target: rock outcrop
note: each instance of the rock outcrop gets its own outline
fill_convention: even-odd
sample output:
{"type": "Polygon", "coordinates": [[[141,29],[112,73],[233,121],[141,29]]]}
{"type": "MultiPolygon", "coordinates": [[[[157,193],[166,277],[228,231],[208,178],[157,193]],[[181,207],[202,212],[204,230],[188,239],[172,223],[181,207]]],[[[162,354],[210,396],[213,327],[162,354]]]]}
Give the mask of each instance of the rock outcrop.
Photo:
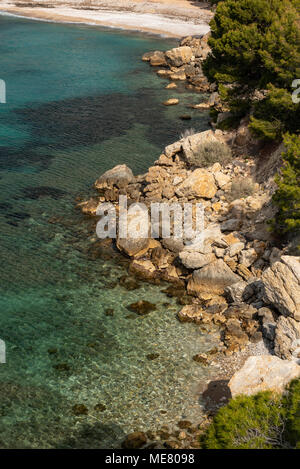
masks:
{"type": "Polygon", "coordinates": [[[200,92],[215,91],[216,87],[215,84],[210,84],[204,74],[202,68],[202,61],[206,58],[210,51],[208,44],[208,40],[210,32],[201,38],[196,38],[188,37],[183,39],[179,47],[174,48],[165,52],[160,51],[148,52],[143,55],[142,60],[149,63],[154,67],[166,67],[158,71],[158,75],[173,80],[178,80],[187,81],[189,88],[192,88],[200,92]]]}
{"type": "Polygon", "coordinates": [[[203,132],[194,134],[189,136],[182,141],[182,149],[185,159],[188,163],[193,164],[197,158],[197,156],[201,147],[202,146],[209,143],[213,143],[222,141],[222,136],[221,138],[222,132],[220,135],[217,131],[217,134],[211,130],[208,130],[203,132]]]}
{"type": "Polygon", "coordinates": [[[188,46],[182,46],[180,47],[171,49],[166,52],[165,55],[169,64],[174,67],[180,67],[183,65],[188,64],[191,60],[193,56],[193,54],[192,49],[188,46]]]}
{"type": "Polygon", "coordinates": [[[203,267],[206,265],[211,263],[216,259],[214,254],[213,253],[203,254],[199,252],[182,251],[181,253],[180,251],[179,257],[182,263],[186,268],[191,269],[198,269],[203,267]]]}
{"type": "Polygon", "coordinates": [[[155,51],[153,52],[149,52],[143,55],[142,60],[146,62],[151,62],[149,63],[153,66],[166,66],[167,64],[166,60],[165,53],[161,51],[155,51]]]}
{"type": "Polygon", "coordinates": [[[287,359],[289,360],[294,359],[300,361],[300,322],[294,320],[293,318],[289,317],[280,316],[277,322],[275,330],[275,334],[274,351],[277,356],[283,359],[287,359]]]}
{"type": "Polygon", "coordinates": [[[290,316],[300,322],[300,258],[291,256],[282,256],[280,261],[276,262],[262,274],[262,280],[264,287],[264,301],[268,304],[273,305],[278,311],[287,316],[290,316]]]}
{"type": "Polygon", "coordinates": [[[231,379],[228,384],[233,398],[241,394],[252,395],[262,391],[272,391],[278,393],[282,393],[290,381],[300,377],[300,366],[293,362],[286,360],[282,360],[278,357],[265,355],[266,356],[253,356],[248,358],[243,366],[231,379]]]}
{"type": "Polygon", "coordinates": [[[104,190],[102,189],[110,188],[113,186],[117,186],[118,188],[122,188],[126,187],[129,183],[133,183],[135,179],[131,169],[127,165],[123,164],[124,165],[119,165],[106,172],[97,179],[95,183],[95,188],[99,190],[104,190]]]}
{"type": "Polygon", "coordinates": [[[196,295],[202,292],[210,292],[219,295],[224,293],[224,289],[228,286],[233,284],[239,281],[239,277],[235,274],[232,271],[225,262],[221,259],[217,259],[208,265],[204,266],[202,269],[194,271],[191,279],[189,280],[187,288],[189,293],[196,294],[196,295]]]}
{"type": "Polygon", "coordinates": [[[175,193],[180,197],[195,197],[211,199],[216,195],[217,189],[213,175],[207,171],[199,168],[193,171],[189,177],[181,184],[175,189],[175,193]]]}
{"type": "Polygon", "coordinates": [[[116,243],[119,250],[123,252],[130,257],[139,256],[140,256],[146,253],[149,247],[150,240],[147,238],[119,238],[116,243]]]}

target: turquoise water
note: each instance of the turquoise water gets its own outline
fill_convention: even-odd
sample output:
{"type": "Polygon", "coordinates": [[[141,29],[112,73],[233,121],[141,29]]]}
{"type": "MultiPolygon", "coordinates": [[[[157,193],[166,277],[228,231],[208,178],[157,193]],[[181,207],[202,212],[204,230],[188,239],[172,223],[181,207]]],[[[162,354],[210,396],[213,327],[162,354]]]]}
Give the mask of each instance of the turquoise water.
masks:
{"type": "Polygon", "coordinates": [[[186,105],[205,99],[180,88],[175,92],[182,104],[175,108],[166,108],[160,103],[175,94],[164,89],[165,81],[156,77],[140,59],[143,52],[175,46],[173,40],[84,26],[53,24],[0,16],[0,78],[6,81],[8,104],[0,104],[0,227],[1,231],[0,336],[7,345],[7,364],[0,364],[0,448],[60,448],[64,447],[115,448],[129,430],[154,428],[183,417],[197,420],[202,413],[197,390],[200,383],[209,378],[209,370],[191,360],[194,354],[211,348],[217,339],[188,324],[179,324],[175,318],[179,305],[163,293],[164,286],[141,283],[131,292],[119,284],[127,273],[127,261],[112,250],[99,246],[95,237],[94,223],[83,218],[74,208],[76,197],[87,194],[94,180],[107,169],[119,163],[127,163],[136,173],[143,172],[159,155],[164,145],[176,140],[180,132],[191,126],[200,130],[207,128],[207,113],[194,114],[192,122],[183,122],[178,116],[187,113],[186,105]],[[141,298],[156,303],[157,310],[144,317],[136,317],[126,307],[141,298]],[[84,404],[89,412],[85,415],[75,415],[72,407],[77,404],[84,404]],[[158,353],[156,360],[148,361],[147,354],[158,353]],[[108,308],[113,310],[113,316],[105,314],[108,308]]]}

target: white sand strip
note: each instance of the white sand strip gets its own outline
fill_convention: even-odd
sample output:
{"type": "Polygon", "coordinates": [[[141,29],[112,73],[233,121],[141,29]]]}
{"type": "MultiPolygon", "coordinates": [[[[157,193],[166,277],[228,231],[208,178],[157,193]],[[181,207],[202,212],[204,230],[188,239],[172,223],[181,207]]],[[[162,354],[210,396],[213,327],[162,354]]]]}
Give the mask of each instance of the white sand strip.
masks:
{"type": "Polygon", "coordinates": [[[6,12],[20,16],[58,22],[83,23],[93,25],[101,25],[115,28],[142,31],[173,37],[180,37],[190,35],[202,35],[209,31],[209,25],[205,22],[194,18],[189,21],[175,18],[171,18],[157,14],[147,14],[131,12],[121,12],[111,11],[74,9],[66,7],[46,8],[17,8],[10,5],[0,4],[0,12],[4,13],[6,12]]]}

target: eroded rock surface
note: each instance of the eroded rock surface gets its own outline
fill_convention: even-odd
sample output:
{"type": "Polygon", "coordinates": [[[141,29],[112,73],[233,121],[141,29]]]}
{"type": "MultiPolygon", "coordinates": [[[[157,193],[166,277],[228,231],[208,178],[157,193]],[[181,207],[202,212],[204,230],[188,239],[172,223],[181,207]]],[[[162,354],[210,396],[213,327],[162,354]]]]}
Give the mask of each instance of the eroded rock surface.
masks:
{"type": "Polygon", "coordinates": [[[291,256],[282,256],[280,261],[275,262],[272,266],[265,271],[262,276],[262,280],[264,287],[264,301],[269,304],[273,305],[278,311],[285,315],[290,316],[300,322],[300,258],[291,256]]]}
{"type": "Polygon", "coordinates": [[[279,393],[283,392],[290,381],[300,376],[300,366],[294,362],[286,360],[281,360],[279,357],[265,355],[263,356],[253,356],[248,358],[243,366],[231,379],[228,385],[230,389],[232,397],[235,397],[242,394],[251,395],[257,394],[259,392],[268,390],[279,393]]]}

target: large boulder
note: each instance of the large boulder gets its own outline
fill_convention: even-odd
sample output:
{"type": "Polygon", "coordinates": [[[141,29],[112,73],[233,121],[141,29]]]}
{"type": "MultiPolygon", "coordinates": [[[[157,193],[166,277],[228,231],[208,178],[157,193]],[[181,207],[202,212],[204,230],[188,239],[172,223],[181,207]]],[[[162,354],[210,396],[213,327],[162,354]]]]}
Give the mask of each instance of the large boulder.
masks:
{"type": "Polygon", "coordinates": [[[145,433],[138,431],[128,434],[125,440],[123,441],[122,446],[123,449],[139,449],[147,443],[147,437],[145,433]]]}
{"type": "Polygon", "coordinates": [[[177,316],[180,322],[196,322],[200,323],[203,314],[203,310],[200,305],[186,305],[179,311],[177,316]]]}
{"type": "Polygon", "coordinates": [[[94,185],[96,189],[101,190],[109,188],[115,186],[119,188],[124,188],[130,183],[132,183],[136,180],[131,170],[127,165],[123,164],[124,165],[118,165],[111,169],[107,171],[97,179],[94,185]]]}
{"type": "MultiPolygon", "coordinates": [[[[201,234],[200,238],[196,236],[193,240],[186,240],[186,245],[184,248],[185,251],[199,252],[203,254],[208,254],[212,252],[212,245],[221,240],[222,236],[219,225],[214,223],[210,223],[212,224],[207,225],[203,232],[201,234]]],[[[223,240],[223,245],[227,247],[227,243],[223,240]]]]}
{"type": "Polygon", "coordinates": [[[207,171],[200,168],[193,171],[190,176],[187,177],[184,182],[179,185],[175,190],[176,194],[180,197],[194,197],[205,198],[210,199],[214,197],[217,191],[217,186],[215,185],[215,181],[213,175],[207,171]]]}
{"type": "Polygon", "coordinates": [[[201,145],[213,142],[217,142],[221,141],[217,138],[212,130],[208,130],[203,132],[194,134],[189,136],[182,141],[182,148],[185,158],[187,162],[193,164],[197,156],[201,145]]]}
{"type": "Polygon", "coordinates": [[[139,204],[132,204],[128,210],[126,220],[127,222],[126,233],[123,234],[119,229],[119,234],[117,240],[117,246],[120,251],[122,251],[130,257],[140,257],[144,255],[150,248],[153,240],[150,239],[149,234],[149,226],[148,213],[147,211],[139,210],[139,204]]]}
{"type": "Polygon", "coordinates": [[[155,277],[156,269],[152,262],[149,260],[145,260],[141,259],[143,260],[133,260],[131,264],[130,263],[129,271],[139,277],[145,279],[151,279],[155,277]]]}
{"type": "Polygon", "coordinates": [[[220,189],[222,189],[231,181],[231,177],[229,175],[225,174],[221,171],[218,171],[214,173],[214,176],[217,184],[220,189]]]}
{"type": "Polygon", "coordinates": [[[203,254],[199,252],[186,251],[182,251],[179,255],[179,257],[182,263],[186,268],[191,269],[198,269],[203,267],[208,264],[209,264],[215,260],[215,256],[213,253],[203,254]]]}
{"type": "Polygon", "coordinates": [[[165,147],[164,154],[169,158],[171,158],[182,150],[182,140],[177,141],[165,147]]]}
{"type": "Polygon", "coordinates": [[[142,60],[146,62],[151,62],[149,63],[153,66],[166,66],[167,64],[164,52],[160,51],[155,51],[151,52],[148,52],[143,55],[142,60]]]}
{"type": "Polygon", "coordinates": [[[181,46],[183,47],[174,48],[166,52],[165,55],[170,65],[174,67],[180,67],[183,65],[188,64],[191,60],[193,56],[193,52],[191,48],[188,46],[181,46]]]}
{"type": "Polygon", "coordinates": [[[294,320],[293,318],[289,317],[280,316],[276,326],[275,333],[275,337],[274,348],[275,354],[281,358],[286,359],[300,359],[300,322],[294,320]]]}
{"type": "Polygon", "coordinates": [[[190,293],[197,294],[204,292],[208,292],[219,295],[224,293],[224,289],[228,286],[233,284],[239,281],[241,279],[234,273],[222,259],[218,259],[213,262],[203,267],[202,269],[194,271],[192,277],[188,283],[188,290],[190,293]]]}
{"type": "Polygon", "coordinates": [[[169,237],[171,238],[163,238],[161,242],[164,247],[170,251],[177,254],[184,249],[184,243],[182,239],[173,237],[169,237]]]}
{"type": "Polygon", "coordinates": [[[228,384],[232,397],[235,397],[242,394],[247,395],[253,395],[259,392],[268,390],[279,393],[283,392],[288,383],[292,380],[300,376],[300,366],[293,362],[285,360],[281,360],[279,357],[265,355],[263,356],[253,356],[248,358],[242,368],[234,374],[228,384]]]}
{"type": "Polygon", "coordinates": [[[282,256],[280,261],[274,263],[262,274],[262,280],[264,288],[263,297],[265,303],[273,305],[278,311],[287,316],[290,316],[300,322],[300,257],[286,256],[282,256]]]}
{"type": "Polygon", "coordinates": [[[147,252],[150,246],[150,240],[147,238],[118,238],[117,243],[116,243],[119,250],[125,253],[126,254],[130,257],[139,257],[147,252]]]}
{"type": "Polygon", "coordinates": [[[243,281],[239,281],[239,282],[233,284],[225,288],[225,295],[227,299],[230,303],[239,303],[243,302],[244,298],[244,293],[247,286],[247,283],[243,281]]]}

